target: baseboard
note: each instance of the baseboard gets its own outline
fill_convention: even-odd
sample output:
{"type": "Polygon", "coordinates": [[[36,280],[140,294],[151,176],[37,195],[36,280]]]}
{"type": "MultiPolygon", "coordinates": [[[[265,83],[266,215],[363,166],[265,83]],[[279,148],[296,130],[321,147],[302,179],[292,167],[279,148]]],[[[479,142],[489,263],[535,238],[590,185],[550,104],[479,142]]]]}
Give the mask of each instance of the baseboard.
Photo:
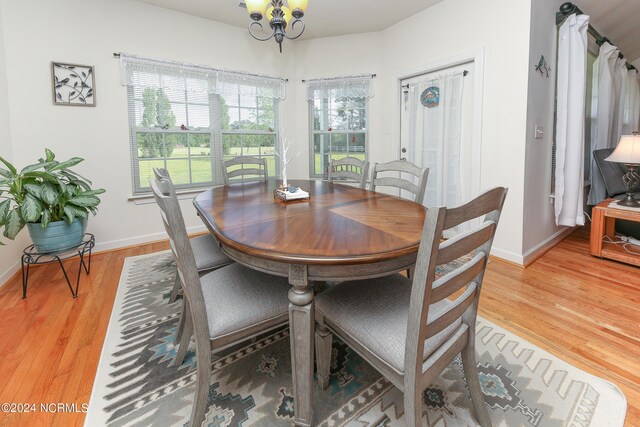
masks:
{"type": "MultiPolygon", "coordinates": [[[[103,242],[98,241],[93,250],[94,253],[120,249],[124,248],[168,239],[166,232],[159,232],[161,233],[156,233],[139,236],[134,237],[103,242]]],[[[0,274],[0,287],[1,287],[10,280],[13,276],[19,272],[20,268],[20,260],[18,260],[5,271],[0,274]]],[[[208,231],[204,225],[199,225],[187,229],[188,234],[194,234],[208,231]]]]}
{"type": "Polygon", "coordinates": [[[512,252],[493,247],[491,251],[490,255],[504,260],[519,266],[524,266],[524,260],[523,255],[512,252]]]}
{"type": "Polygon", "coordinates": [[[527,267],[569,235],[577,228],[575,227],[564,227],[543,241],[527,251],[523,255],[523,265],[527,267]]]}
{"type": "MultiPolygon", "coordinates": [[[[101,252],[133,246],[168,239],[168,236],[166,232],[161,232],[139,236],[103,242],[98,240],[94,248],[94,252],[101,252]]],[[[187,228],[187,233],[190,234],[208,231],[204,225],[199,225],[197,226],[187,228]]]]}
{"type": "Polygon", "coordinates": [[[18,260],[12,265],[4,272],[0,274],[0,287],[1,287],[11,279],[15,275],[19,272],[20,268],[20,260],[18,260]]]}

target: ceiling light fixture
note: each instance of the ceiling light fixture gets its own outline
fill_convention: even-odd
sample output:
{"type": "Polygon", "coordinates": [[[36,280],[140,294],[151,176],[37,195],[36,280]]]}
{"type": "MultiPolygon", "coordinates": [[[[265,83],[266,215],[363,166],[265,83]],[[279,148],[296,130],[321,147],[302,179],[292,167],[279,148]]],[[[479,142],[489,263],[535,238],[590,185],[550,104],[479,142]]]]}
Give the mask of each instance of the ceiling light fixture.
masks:
{"type": "Polygon", "coordinates": [[[308,0],[287,0],[287,6],[284,5],[283,0],[245,0],[247,11],[253,21],[248,28],[251,35],[257,40],[262,41],[266,41],[272,38],[278,43],[280,52],[282,52],[282,41],[286,38],[292,40],[301,36],[305,29],[305,24],[301,19],[306,11],[308,0]],[[254,33],[255,27],[259,27],[263,31],[263,26],[261,22],[265,12],[272,30],[272,34],[267,37],[260,37],[254,33]],[[292,31],[299,22],[301,28],[298,34],[294,36],[287,35],[286,30],[292,18],[291,27],[292,31]]]}

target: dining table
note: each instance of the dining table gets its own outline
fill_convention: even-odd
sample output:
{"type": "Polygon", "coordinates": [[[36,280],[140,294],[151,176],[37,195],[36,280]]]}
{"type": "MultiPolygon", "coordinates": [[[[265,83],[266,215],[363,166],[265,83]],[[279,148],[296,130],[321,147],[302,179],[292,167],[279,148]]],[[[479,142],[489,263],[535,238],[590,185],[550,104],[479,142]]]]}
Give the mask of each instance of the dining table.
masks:
{"type": "Polygon", "coordinates": [[[309,199],[285,202],[273,196],[281,181],[269,180],[261,182],[244,182],[211,188],[197,195],[193,203],[199,215],[222,249],[231,259],[252,269],[288,278],[291,288],[288,295],[295,426],[313,426],[314,310],[314,283],[359,280],[383,276],[410,269],[415,265],[426,209],[423,205],[395,196],[342,184],[318,180],[290,180],[289,184],[309,192],[309,199]]]}

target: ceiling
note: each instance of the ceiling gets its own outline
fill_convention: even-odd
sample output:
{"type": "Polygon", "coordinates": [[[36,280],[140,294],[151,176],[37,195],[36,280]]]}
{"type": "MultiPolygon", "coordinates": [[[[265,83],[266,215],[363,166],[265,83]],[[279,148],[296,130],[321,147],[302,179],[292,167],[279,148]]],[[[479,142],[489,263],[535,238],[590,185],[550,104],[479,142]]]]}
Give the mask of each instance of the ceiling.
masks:
{"type": "Polygon", "coordinates": [[[590,16],[590,24],[603,36],[609,38],[610,41],[620,49],[630,63],[640,57],[640,25],[638,25],[638,20],[640,16],[640,0],[575,0],[573,1],[585,14],[590,16]]]}
{"type": "MultiPolygon", "coordinates": [[[[377,2],[370,0],[309,0],[307,14],[304,18],[306,29],[302,38],[316,38],[377,31],[384,29],[402,20],[443,0],[396,0],[392,2],[377,2]]],[[[239,0],[136,0],[149,4],[245,28],[251,22],[245,8],[238,7],[239,0]]]]}

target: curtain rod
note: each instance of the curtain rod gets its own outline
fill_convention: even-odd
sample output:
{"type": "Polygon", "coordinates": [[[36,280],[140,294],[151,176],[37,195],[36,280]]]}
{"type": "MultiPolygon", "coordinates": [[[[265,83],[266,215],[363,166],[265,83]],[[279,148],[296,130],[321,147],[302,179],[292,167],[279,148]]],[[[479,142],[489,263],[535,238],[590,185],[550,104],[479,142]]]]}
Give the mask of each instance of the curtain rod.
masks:
{"type": "MultiPolygon", "coordinates": [[[[442,77],[455,76],[462,74],[463,77],[465,77],[469,74],[469,70],[464,70],[461,72],[455,72],[451,74],[444,76],[441,75],[438,77],[431,79],[423,80],[419,82],[428,82],[437,80],[442,77]]],[[[407,84],[401,86],[401,88],[407,89],[411,86],[408,82],[407,84]]]]}
{"type": "Polygon", "coordinates": [[[344,76],[340,76],[328,78],[322,78],[310,79],[302,80],[303,83],[316,81],[333,80],[347,79],[352,78],[356,78],[369,76],[372,78],[374,78],[378,75],[374,74],[362,74],[364,75],[344,76]]]}
{"type": "MultiPolygon", "coordinates": [[[[281,80],[286,82],[290,81],[288,79],[266,75],[245,72],[225,70],[223,69],[218,69],[211,67],[199,66],[201,65],[183,64],[192,67],[200,68],[217,71],[230,72],[243,75],[255,77],[266,78],[276,80],[281,80]]],[[[174,63],[171,61],[165,61],[156,59],[148,58],[139,58],[142,59],[162,63],[174,63]]],[[[113,55],[114,58],[121,58],[121,53],[117,52],[114,52],[113,55]]],[[[130,55],[134,58],[136,56],[130,55]]]]}
{"type": "MultiPolygon", "coordinates": [[[[574,13],[578,15],[584,14],[582,10],[577,6],[570,2],[566,2],[561,5],[558,12],[556,14],[556,25],[558,26],[562,24],[566,19],[570,15],[574,13]]],[[[611,43],[609,44],[614,45],[611,40],[606,37],[602,36],[590,23],[588,29],[588,33],[592,35],[595,39],[599,47],[606,42],[611,43]]],[[[626,66],[628,70],[637,70],[635,66],[626,61],[626,66]]],[[[619,58],[622,59],[626,57],[619,51],[619,58]]]]}

